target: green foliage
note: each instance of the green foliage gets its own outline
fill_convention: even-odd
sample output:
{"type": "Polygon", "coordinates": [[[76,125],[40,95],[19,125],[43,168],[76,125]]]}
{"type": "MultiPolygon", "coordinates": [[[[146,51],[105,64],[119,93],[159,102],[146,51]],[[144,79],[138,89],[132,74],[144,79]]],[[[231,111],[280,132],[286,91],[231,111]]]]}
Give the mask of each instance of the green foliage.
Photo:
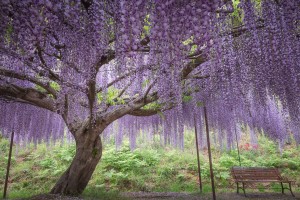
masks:
{"type": "Polygon", "coordinates": [[[149,20],[150,19],[150,15],[148,14],[147,14],[144,21],[145,23],[144,27],[143,25],[143,31],[142,36],[144,39],[145,36],[150,34],[151,24],[149,20]]]}
{"type": "Polygon", "coordinates": [[[97,98],[98,96],[98,103],[100,103],[104,100],[105,100],[107,104],[114,105],[119,104],[123,104],[125,103],[123,99],[119,97],[118,96],[120,92],[120,90],[112,86],[107,89],[107,93],[104,95],[106,95],[104,98],[103,93],[98,93],[97,98]]]}
{"type": "MultiPolygon", "coordinates": [[[[163,192],[167,191],[180,192],[198,192],[199,188],[198,183],[198,171],[194,140],[194,134],[191,130],[186,130],[185,139],[185,150],[181,151],[168,146],[163,148],[158,141],[143,143],[141,139],[137,139],[141,142],[140,147],[132,152],[126,145],[117,152],[113,143],[105,145],[101,162],[97,167],[89,184],[83,195],[87,199],[97,198],[102,199],[123,199],[117,191],[148,191],[163,192]]],[[[67,168],[72,160],[75,153],[75,145],[57,145],[49,147],[44,144],[38,146],[35,150],[32,145],[25,150],[19,150],[18,155],[13,150],[13,159],[10,176],[9,193],[9,198],[23,198],[43,193],[48,193],[60,176],[67,168]]],[[[296,147],[295,144],[287,145],[281,155],[275,143],[262,135],[259,139],[259,146],[257,150],[251,149],[241,149],[241,158],[242,166],[255,166],[278,167],[282,172],[283,176],[296,181],[296,185],[300,183],[300,147],[296,147]]],[[[235,191],[235,186],[231,183],[230,167],[239,165],[237,150],[223,152],[213,148],[213,165],[215,176],[217,191],[235,191]]],[[[208,161],[207,150],[201,150],[200,154],[201,172],[204,192],[211,192],[210,179],[210,174],[208,161]]],[[[0,138],[0,153],[5,156],[0,156],[0,191],[3,191],[3,187],[9,144],[8,140],[0,138]]],[[[262,186],[256,187],[262,190],[270,189],[273,191],[280,191],[280,185],[276,184],[272,184],[268,187],[262,186]]],[[[300,188],[294,187],[298,192],[300,188]]]]}
{"type": "Polygon", "coordinates": [[[9,148],[9,140],[7,140],[1,137],[1,134],[0,136],[0,151],[1,155],[3,155],[8,152],[9,148]]]}
{"type": "Polygon", "coordinates": [[[236,158],[230,156],[226,154],[224,155],[222,155],[219,159],[219,165],[220,165],[226,168],[230,168],[230,167],[238,165],[236,158]]]}
{"type": "Polygon", "coordinates": [[[143,109],[157,109],[161,108],[161,104],[160,104],[156,102],[151,102],[153,103],[146,104],[146,105],[141,108],[143,109]]]}
{"type": "MultiPolygon", "coordinates": [[[[53,81],[50,82],[50,87],[56,91],[59,91],[60,89],[60,85],[57,83],[53,81]]],[[[38,91],[45,92],[47,91],[42,87],[38,85],[35,86],[35,87],[38,91]]],[[[53,95],[51,94],[48,95],[53,98],[53,95]]]]}
{"type": "Polygon", "coordinates": [[[177,175],[178,174],[178,170],[177,172],[176,168],[169,166],[165,166],[167,167],[164,167],[158,170],[159,177],[163,179],[165,179],[172,178],[172,177],[177,175]]]}
{"type": "Polygon", "coordinates": [[[6,33],[4,37],[5,41],[5,43],[9,45],[11,41],[11,37],[13,32],[13,26],[10,24],[9,23],[6,29],[6,33]]]}
{"type": "Polygon", "coordinates": [[[183,102],[188,102],[192,100],[192,96],[184,95],[183,98],[183,102]]]}
{"type": "Polygon", "coordinates": [[[53,81],[50,82],[50,88],[51,86],[54,90],[59,91],[60,89],[60,85],[57,83],[53,81]]]}
{"type": "Polygon", "coordinates": [[[232,21],[234,26],[238,26],[242,24],[241,11],[238,7],[238,6],[240,2],[240,0],[234,0],[232,1],[233,3],[234,12],[231,14],[233,21],[232,21]]]}
{"type": "MultiPolygon", "coordinates": [[[[242,25],[244,16],[243,10],[239,8],[240,0],[232,0],[234,11],[235,12],[231,13],[232,21],[234,27],[238,27],[238,26],[242,25]]],[[[261,0],[252,0],[254,3],[255,10],[258,15],[261,15],[261,0]]]]}
{"type": "MultiPolygon", "coordinates": [[[[122,151],[111,152],[110,154],[106,154],[106,156],[104,156],[102,161],[106,164],[106,169],[110,170],[113,169],[117,171],[126,172],[136,169],[142,168],[147,166],[147,163],[143,160],[136,157],[134,153],[130,151],[129,147],[124,147],[120,150],[122,151]]],[[[116,151],[112,149],[111,149],[110,151],[116,151]]]]}

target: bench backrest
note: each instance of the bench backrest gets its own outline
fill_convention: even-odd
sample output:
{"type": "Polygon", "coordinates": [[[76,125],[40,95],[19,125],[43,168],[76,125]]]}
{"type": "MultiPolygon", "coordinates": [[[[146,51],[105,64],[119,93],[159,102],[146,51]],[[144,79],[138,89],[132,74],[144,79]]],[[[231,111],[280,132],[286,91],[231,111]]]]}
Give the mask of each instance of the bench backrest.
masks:
{"type": "Polygon", "coordinates": [[[233,167],[231,170],[232,175],[235,180],[249,180],[253,181],[258,180],[282,180],[282,178],[278,169],[274,168],[268,168],[250,167],[233,167]]]}

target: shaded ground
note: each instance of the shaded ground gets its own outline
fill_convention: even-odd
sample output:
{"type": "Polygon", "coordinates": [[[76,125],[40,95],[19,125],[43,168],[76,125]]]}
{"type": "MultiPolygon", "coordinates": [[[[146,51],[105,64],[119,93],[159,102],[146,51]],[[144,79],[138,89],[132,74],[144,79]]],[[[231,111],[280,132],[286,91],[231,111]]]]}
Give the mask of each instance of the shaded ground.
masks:
{"type": "MultiPolygon", "coordinates": [[[[128,193],[123,193],[121,194],[124,198],[121,197],[117,199],[136,200],[160,200],[158,199],[165,200],[208,200],[212,199],[212,194],[202,194],[204,195],[196,194],[181,193],[167,192],[161,192],[163,193],[153,192],[149,193],[143,192],[130,192],[128,193]]],[[[252,199],[259,200],[293,200],[297,199],[300,200],[300,194],[296,194],[296,197],[292,197],[290,194],[272,193],[249,193],[245,198],[242,194],[230,193],[219,193],[216,195],[218,200],[237,200],[235,199],[248,200],[252,199]]],[[[93,200],[93,198],[68,197],[64,196],[54,195],[44,194],[46,195],[39,195],[31,198],[28,200],[83,200],[87,199],[89,200],[93,200]]]]}
{"type": "MultiPolygon", "coordinates": [[[[171,192],[163,193],[144,193],[139,192],[135,193],[128,193],[122,194],[125,196],[130,198],[128,199],[143,200],[154,200],[158,199],[171,200],[208,200],[212,199],[212,195],[210,194],[206,194],[202,195],[198,194],[176,193],[169,193],[171,192]]],[[[272,193],[252,193],[247,195],[247,197],[244,196],[240,194],[239,195],[235,193],[217,193],[216,196],[218,200],[222,200],[249,199],[268,200],[272,199],[285,200],[298,199],[300,200],[300,194],[296,194],[296,198],[291,196],[290,194],[272,193]]]]}

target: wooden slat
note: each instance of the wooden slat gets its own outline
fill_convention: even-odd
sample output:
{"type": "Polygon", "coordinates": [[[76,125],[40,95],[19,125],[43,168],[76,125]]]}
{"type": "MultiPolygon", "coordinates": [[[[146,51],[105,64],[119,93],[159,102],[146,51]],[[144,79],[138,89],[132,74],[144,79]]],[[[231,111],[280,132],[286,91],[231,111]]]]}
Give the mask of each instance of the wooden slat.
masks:
{"type": "Polygon", "coordinates": [[[249,182],[279,182],[288,183],[293,181],[276,180],[242,180],[238,179],[234,181],[237,182],[246,182],[244,183],[249,182]]]}
{"type": "Polygon", "coordinates": [[[279,170],[275,168],[265,168],[253,167],[249,168],[241,167],[233,167],[231,171],[233,176],[236,181],[243,182],[241,181],[248,182],[268,182],[270,181],[275,182],[282,181],[283,179],[280,174],[279,170]]]}

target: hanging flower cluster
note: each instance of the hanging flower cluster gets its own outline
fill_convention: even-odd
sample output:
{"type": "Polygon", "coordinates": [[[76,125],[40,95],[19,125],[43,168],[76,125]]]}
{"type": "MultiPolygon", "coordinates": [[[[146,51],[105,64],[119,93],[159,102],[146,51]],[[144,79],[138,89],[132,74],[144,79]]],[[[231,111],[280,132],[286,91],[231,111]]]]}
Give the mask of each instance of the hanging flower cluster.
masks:
{"type": "MultiPolygon", "coordinates": [[[[174,0],[137,0],[102,1],[56,0],[33,1],[3,0],[0,4],[0,92],[1,124],[0,128],[5,136],[12,128],[21,135],[29,135],[27,140],[41,141],[43,137],[57,139],[63,131],[63,119],[67,126],[75,129],[87,120],[95,127],[98,119],[123,107],[130,106],[144,96],[145,105],[154,101],[159,105],[153,108],[164,111],[159,115],[144,118],[124,115],[134,112],[129,109],[114,120],[121,118],[108,126],[103,134],[107,139],[114,135],[117,147],[121,145],[124,134],[129,134],[132,149],[136,147],[136,134],[141,130],[148,130],[150,140],[156,132],[161,134],[162,142],[184,148],[183,134],[185,126],[192,127],[195,118],[199,130],[203,129],[202,105],[207,105],[209,124],[216,132],[214,140],[219,142],[222,149],[225,140],[228,148],[232,148],[236,133],[240,138],[240,124],[248,125],[251,131],[251,143],[256,144],[255,132],[262,131],[282,143],[292,131],[296,140],[300,143],[300,78],[299,5],[298,0],[281,1],[269,0],[256,1],[242,0],[237,8],[241,18],[238,23],[232,19],[233,6],[231,1],[214,0],[190,0],[186,1],[174,0]],[[11,100],[22,103],[11,104],[11,100]],[[38,107],[49,110],[38,111],[38,107]],[[188,102],[184,101],[186,97],[191,97],[188,102]],[[34,104],[27,107],[24,103],[34,104]],[[54,128],[58,123],[60,128],[54,128]]],[[[204,145],[205,135],[199,135],[200,144],[204,145]]]]}
{"type": "MultiPolygon", "coordinates": [[[[64,138],[65,124],[62,118],[58,115],[52,112],[29,105],[18,103],[12,103],[8,106],[0,103],[0,109],[1,115],[6,117],[1,117],[0,122],[1,132],[4,137],[10,137],[12,131],[14,131],[15,135],[14,141],[22,147],[26,147],[27,144],[32,143],[36,144],[41,142],[45,142],[48,146],[51,141],[59,141],[63,142],[64,138]]],[[[68,134],[68,138],[72,135],[68,134]]]]}

